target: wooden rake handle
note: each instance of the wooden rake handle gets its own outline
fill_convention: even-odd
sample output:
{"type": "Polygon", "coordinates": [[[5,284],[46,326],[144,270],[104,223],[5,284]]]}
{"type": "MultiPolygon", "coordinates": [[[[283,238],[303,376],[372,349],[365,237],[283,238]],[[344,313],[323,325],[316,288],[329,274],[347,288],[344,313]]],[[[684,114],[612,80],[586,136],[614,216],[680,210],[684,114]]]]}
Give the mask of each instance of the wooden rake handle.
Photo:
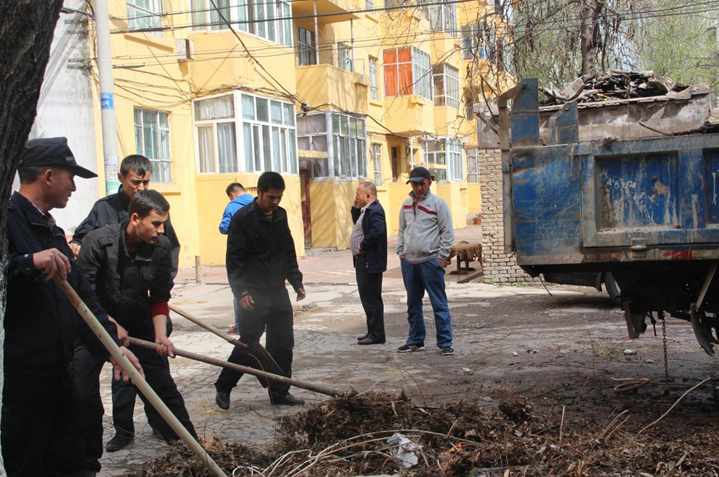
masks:
{"type": "Polygon", "coordinates": [[[135,368],[129,360],[122,352],[115,342],[91,311],[67,281],[56,275],[53,279],[55,284],[65,295],[83,319],[116,361],[129,376],[143,394],[171,427],[207,468],[211,472],[218,477],[228,477],[203,448],[184,427],[135,368]]]}
{"type": "Polygon", "coordinates": [[[224,333],[212,325],[206,322],[186,311],[172,304],[169,304],[169,309],[199,326],[223,339],[229,343],[247,350],[249,349],[248,345],[224,333]]]}
{"type": "MultiPolygon", "coordinates": [[[[287,384],[333,397],[341,396],[343,394],[336,389],[305,382],[291,378],[270,373],[249,367],[224,361],[214,358],[175,348],[174,349],[175,355],[180,356],[201,362],[233,370],[239,372],[263,377],[270,380],[287,384]]],[[[130,337],[130,343],[135,346],[142,347],[147,349],[156,350],[159,346],[158,344],[132,337],[130,337]]]]}

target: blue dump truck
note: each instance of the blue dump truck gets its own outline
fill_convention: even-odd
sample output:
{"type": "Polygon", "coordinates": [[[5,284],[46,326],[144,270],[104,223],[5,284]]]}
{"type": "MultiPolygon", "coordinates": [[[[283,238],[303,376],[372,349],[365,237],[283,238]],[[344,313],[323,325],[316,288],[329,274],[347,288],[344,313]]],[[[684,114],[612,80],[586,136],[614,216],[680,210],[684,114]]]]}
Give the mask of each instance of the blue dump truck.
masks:
{"type": "Polygon", "coordinates": [[[636,338],[646,330],[648,321],[663,320],[666,314],[691,322],[698,341],[706,352],[714,355],[713,344],[719,344],[719,204],[719,134],[711,132],[711,97],[707,88],[695,88],[657,98],[643,98],[583,104],[570,100],[550,108],[539,107],[537,79],[526,79],[499,98],[499,131],[504,187],[505,251],[515,252],[518,264],[532,276],[566,277],[566,283],[573,283],[571,277],[581,273],[604,277],[611,273],[621,293],[618,298],[625,313],[629,337],[636,338]]]}

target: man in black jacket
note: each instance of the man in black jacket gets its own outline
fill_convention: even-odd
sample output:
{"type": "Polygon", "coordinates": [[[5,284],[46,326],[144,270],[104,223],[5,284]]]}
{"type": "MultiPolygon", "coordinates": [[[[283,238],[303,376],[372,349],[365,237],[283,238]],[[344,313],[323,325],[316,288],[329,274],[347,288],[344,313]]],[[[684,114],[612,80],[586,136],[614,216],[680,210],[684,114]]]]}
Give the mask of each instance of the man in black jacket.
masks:
{"type": "Polygon", "coordinates": [[[371,182],[363,182],[358,186],[354,203],[351,212],[353,221],[355,225],[350,238],[350,246],[353,257],[359,294],[367,319],[367,333],[357,339],[359,345],[385,344],[384,315],[384,307],[382,297],[382,278],[387,265],[387,230],[384,210],[377,198],[376,186],[371,182]]]}
{"type": "MultiPolygon", "coordinates": [[[[96,201],[88,215],[75,230],[70,246],[76,257],[79,253],[83,238],[91,231],[108,225],[119,223],[128,218],[128,212],[129,203],[136,192],[148,189],[153,171],[151,161],[142,155],[127,155],[121,163],[117,179],[122,183],[117,193],[109,195],[96,201]]],[[[169,239],[172,246],[172,261],[173,279],[178,272],[180,244],[177,235],[168,217],[164,227],[164,234],[169,239]]]]}
{"type": "MultiPolygon", "coordinates": [[[[81,249],[84,237],[90,232],[105,226],[120,223],[128,219],[128,209],[130,201],[137,192],[149,189],[152,172],[152,162],[142,155],[129,155],[122,160],[118,176],[121,186],[117,193],[107,196],[96,201],[87,218],[78,226],[70,243],[71,248],[77,257],[81,249]]],[[[112,452],[122,449],[134,439],[134,421],[133,417],[136,398],[135,388],[128,383],[112,382],[113,419],[116,435],[107,443],[106,450],[112,452]]],[[[164,234],[170,241],[172,248],[172,277],[176,277],[178,265],[180,244],[168,216],[164,229],[164,234]]],[[[148,415],[149,425],[155,430],[163,421],[156,422],[148,415]]],[[[87,348],[80,342],[77,346],[81,349],[87,348]]],[[[99,457],[103,450],[93,451],[99,457]]],[[[84,370],[93,375],[94,370],[84,370]]]]}
{"type": "MultiPolygon", "coordinates": [[[[266,349],[277,363],[285,376],[290,377],[294,343],[293,330],[293,312],[285,281],[289,281],[296,293],[298,302],[306,297],[297,261],[294,243],[288,224],[286,211],[279,206],[286,186],[282,176],[274,172],[264,172],[258,180],[258,196],[252,203],[238,211],[233,217],[229,230],[226,263],[230,285],[240,304],[239,329],[240,340],[245,343],[257,342],[266,330],[266,349]]],[[[216,383],[216,404],[222,409],[229,409],[231,391],[237,384],[243,374],[224,368],[216,383]]],[[[271,404],[300,405],[305,402],[291,395],[287,384],[271,382],[269,389],[271,404]]],[[[229,358],[230,362],[250,366],[257,364],[245,361],[236,347],[229,358]]]]}
{"type": "MultiPolygon", "coordinates": [[[[171,244],[162,233],[170,205],[158,191],[138,191],[130,202],[128,219],[119,224],[114,224],[91,232],[84,238],[78,261],[80,267],[95,290],[102,305],[117,323],[125,329],[130,336],[157,343],[160,347],[157,352],[133,346],[129,347],[138,357],[145,371],[147,382],[192,435],[196,436],[183,400],[170,374],[167,356],[174,357],[174,347],[167,334],[168,304],[174,284],[171,273],[171,244]]],[[[156,424],[158,431],[166,441],[171,442],[179,438],[153,407],[143,398],[148,419],[156,424]]],[[[83,353],[77,349],[73,365],[88,374],[87,382],[91,381],[90,370],[94,370],[96,361],[92,353],[83,353]]],[[[102,431],[101,425],[91,436],[83,436],[87,446],[101,449],[102,431]]],[[[99,399],[94,389],[80,389],[81,396],[90,401],[99,399]]],[[[90,424],[102,421],[102,412],[85,417],[90,424]]],[[[100,465],[88,459],[88,468],[93,470],[100,465]]],[[[94,371],[93,384],[97,384],[100,369],[94,371]]]]}
{"type": "MultiPolygon", "coordinates": [[[[12,195],[8,206],[7,225],[9,248],[7,279],[7,305],[4,321],[5,334],[4,377],[1,436],[4,465],[8,476],[36,476],[57,475],[83,477],[87,476],[80,432],[80,400],[70,372],[74,341],[79,334],[105,361],[109,355],[51,279],[57,275],[68,281],[112,337],[120,345],[115,324],[109,321],[89,283],[74,263],[73,255],[66,242],[64,232],[49,213],[54,208],[64,208],[75,188],[74,175],[91,179],[95,174],[77,164],[65,138],[45,138],[29,140],[23,152],[19,168],[20,190],[12,195]]],[[[125,348],[121,348],[127,357],[141,370],[134,355],[125,348]]]]}

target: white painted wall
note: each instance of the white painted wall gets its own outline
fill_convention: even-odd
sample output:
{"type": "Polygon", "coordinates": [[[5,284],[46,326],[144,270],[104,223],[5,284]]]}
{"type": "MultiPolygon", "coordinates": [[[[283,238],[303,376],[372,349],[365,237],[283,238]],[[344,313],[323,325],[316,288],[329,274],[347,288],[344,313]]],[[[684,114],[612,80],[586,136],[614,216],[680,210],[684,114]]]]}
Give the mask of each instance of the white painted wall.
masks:
{"type": "MultiPolygon", "coordinates": [[[[86,24],[80,23],[70,23],[85,20],[94,21],[77,13],[61,13],[57,24],[51,49],[51,56],[47,66],[38,104],[38,113],[29,138],[66,136],[78,163],[89,170],[97,172],[97,165],[92,97],[92,78],[87,70],[71,69],[67,65],[80,65],[69,60],[89,60],[93,55],[86,24]]],[[[99,195],[98,179],[76,178],[77,190],[72,196],[66,209],[55,209],[51,212],[61,227],[70,235],[74,229],[87,215],[99,195]]],[[[65,0],[64,5],[68,9],[83,10],[86,3],[84,0],[65,0]]]]}

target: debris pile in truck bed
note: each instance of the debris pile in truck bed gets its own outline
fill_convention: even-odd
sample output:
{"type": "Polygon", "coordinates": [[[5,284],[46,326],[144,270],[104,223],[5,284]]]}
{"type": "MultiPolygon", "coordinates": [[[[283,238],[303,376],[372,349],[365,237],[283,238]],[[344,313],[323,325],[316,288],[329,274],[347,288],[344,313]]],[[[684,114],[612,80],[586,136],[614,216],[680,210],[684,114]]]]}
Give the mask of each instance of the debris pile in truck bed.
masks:
{"type": "MultiPolygon", "coordinates": [[[[203,445],[228,476],[297,477],[303,476],[322,477],[369,475],[401,475],[409,477],[489,477],[530,475],[575,476],[622,476],[626,475],[673,476],[719,475],[719,462],[715,450],[719,441],[718,424],[712,420],[695,432],[672,436],[672,425],[659,426],[635,439],[636,430],[620,418],[599,423],[588,417],[564,420],[562,412],[539,416],[525,400],[514,399],[489,409],[462,401],[433,406],[413,403],[403,395],[365,394],[332,399],[313,406],[297,414],[282,418],[276,447],[260,452],[241,445],[223,443],[218,439],[206,440],[203,445]]],[[[179,442],[165,455],[147,465],[139,475],[147,477],[211,477],[211,473],[179,442]]]]}
{"type": "Polygon", "coordinates": [[[579,103],[588,102],[599,102],[637,98],[654,97],[677,94],[687,90],[688,86],[678,84],[669,78],[658,76],[651,71],[637,72],[611,71],[613,72],[592,75],[579,78],[562,90],[547,88],[542,88],[542,92],[546,95],[547,99],[541,102],[542,106],[561,104],[570,101],[575,101],[579,103]]]}

